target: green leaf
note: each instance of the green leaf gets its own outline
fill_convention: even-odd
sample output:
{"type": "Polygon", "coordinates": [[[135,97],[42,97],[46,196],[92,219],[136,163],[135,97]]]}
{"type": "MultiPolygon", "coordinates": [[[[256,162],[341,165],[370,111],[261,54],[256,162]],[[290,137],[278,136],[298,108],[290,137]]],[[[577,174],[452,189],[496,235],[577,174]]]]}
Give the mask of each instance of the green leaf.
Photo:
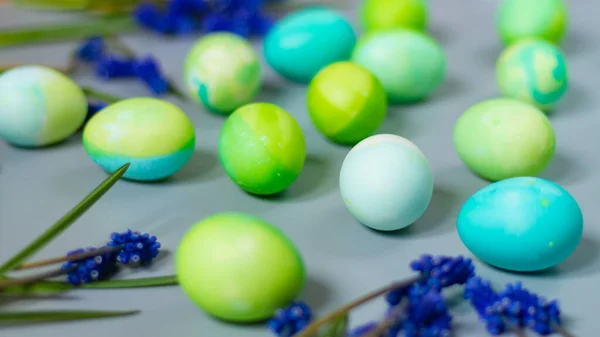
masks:
{"type": "Polygon", "coordinates": [[[314,337],[347,337],[348,323],[349,317],[347,313],[339,316],[325,324],[317,333],[314,337]]]}
{"type": "Polygon", "coordinates": [[[34,283],[23,285],[17,285],[8,287],[4,289],[0,290],[0,294],[5,295],[5,294],[10,296],[15,295],[29,295],[50,294],[63,292],[68,291],[73,289],[75,287],[65,282],[49,281],[39,281],[34,283]]]}
{"type": "Polygon", "coordinates": [[[82,87],[82,89],[87,98],[109,104],[118,102],[119,101],[123,100],[123,98],[116,97],[109,94],[97,91],[97,90],[86,87],[82,87]]]}
{"type": "Polygon", "coordinates": [[[105,289],[128,288],[154,287],[163,286],[178,285],[176,275],[165,276],[144,278],[135,279],[119,280],[111,280],[95,282],[90,283],[80,286],[80,288],[89,289],[105,289]]]}
{"type": "Polygon", "coordinates": [[[48,311],[6,312],[0,312],[0,326],[3,324],[26,324],[46,322],[54,322],[80,320],[113,317],[132,315],[140,312],[139,310],[121,311],[98,311],[76,310],[66,311],[68,310],[46,310],[48,311]]]}
{"type": "Polygon", "coordinates": [[[15,268],[32,255],[34,254],[69,227],[75,221],[82,215],[104,195],[122,176],[131,164],[127,163],[113,173],[77,205],[60,219],[52,226],[20,252],[18,253],[0,267],[0,275],[15,268]]]}
{"type": "Polygon", "coordinates": [[[103,36],[123,33],[135,30],[137,27],[130,15],[121,15],[103,18],[91,19],[78,23],[55,25],[32,26],[24,28],[4,29],[0,30],[0,47],[7,47],[16,45],[47,42],[54,42],[64,40],[77,40],[87,38],[93,36],[103,36]]]}

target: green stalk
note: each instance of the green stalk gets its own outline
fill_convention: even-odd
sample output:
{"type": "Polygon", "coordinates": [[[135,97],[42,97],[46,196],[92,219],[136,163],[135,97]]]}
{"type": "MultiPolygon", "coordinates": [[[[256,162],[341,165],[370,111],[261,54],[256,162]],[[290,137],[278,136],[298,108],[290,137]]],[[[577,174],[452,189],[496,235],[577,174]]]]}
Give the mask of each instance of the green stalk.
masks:
{"type": "Polygon", "coordinates": [[[137,27],[130,15],[92,19],[84,22],[60,25],[33,26],[25,28],[7,29],[0,31],[0,48],[18,45],[45,42],[53,42],[65,40],[78,40],[94,36],[103,36],[134,31],[137,27]]]}
{"type": "Polygon", "coordinates": [[[94,89],[92,89],[88,87],[82,87],[82,89],[84,93],[88,99],[97,100],[104,103],[109,104],[115,103],[120,101],[124,99],[125,98],[121,98],[102,92],[100,92],[94,89]]]}
{"type": "Polygon", "coordinates": [[[13,324],[17,323],[26,324],[45,322],[52,322],[67,321],[91,319],[126,316],[136,314],[140,312],[139,310],[117,311],[101,311],[79,310],[47,310],[43,311],[15,312],[0,312],[0,324],[13,324]]]}

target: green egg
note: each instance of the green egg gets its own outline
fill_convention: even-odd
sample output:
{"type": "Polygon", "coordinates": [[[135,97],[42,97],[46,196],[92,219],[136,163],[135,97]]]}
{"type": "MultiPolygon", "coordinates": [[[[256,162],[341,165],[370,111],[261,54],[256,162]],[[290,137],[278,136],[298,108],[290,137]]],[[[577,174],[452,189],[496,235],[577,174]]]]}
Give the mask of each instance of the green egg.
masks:
{"type": "Polygon", "coordinates": [[[517,100],[504,98],[486,100],[473,106],[461,115],[454,128],[454,146],[461,160],[475,173],[485,179],[495,181],[514,177],[531,176],[536,176],[542,172],[551,161],[554,155],[556,142],[555,133],[551,124],[546,115],[540,110],[529,104],[517,100]]]}
{"type": "Polygon", "coordinates": [[[219,142],[219,155],[223,168],[233,182],[248,192],[259,195],[269,195],[279,193],[291,185],[299,175],[303,168],[306,156],[306,146],[303,132],[293,116],[283,109],[273,104],[267,103],[251,103],[240,108],[230,115],[221,130],[219,142]]]}
{"type": "Polygon", "coordinates": [[[508,45],[523,39],[532,38],[539,38],[554,43],[559,43],[563,38],[567,29],[568,22],[566,4],[561,0],[503,0],[498,9],[496,19],[496,28],[499,35],[504,44],[508,45]]]}
{"type": "Polygon", "coordinates": [[[307,104],[310,117],[319,131],[334,142],[342,144],[353,145],[373,134],[384,120],[387,108],[387,98],[384,89],[378,79],[362,66],[349,62],[339,62],[330,65],[319,72],[310,83],[307,96],[307,104]]]}
{"type": "Polygon", "coordinates": [[[294,244],[282,231],[258,217],[241,213],[220,213],[208,217],[192,226],[179,243],[176,254],[176,272],[178,281],[185,294],[197,305],[211,315],[223,320],[243,323],[260,321],[271,317],[277,309],[286,306],[298,296],[305,284],[305,267],[301,256],[294,244]]]}
{"type": "Polygon", "coordinates": [[[428,20],[428,5],[426,0],[363,0],[360,13],[363,28],[365,32],[385,30],[396,28],[408,28],[418,30],[425,30],[428,20]]]}
{"type": "Polygon", "coordinates": [[[508,47],[501,55],[497,63],[496,71],[497,83],[501,94],[506,97],[518,99],[536,106],[545,111],[549,111],[562,98],[568,87],[568,75],[565,57],[558,46],[543,40],[524,40],[508,47]]]}

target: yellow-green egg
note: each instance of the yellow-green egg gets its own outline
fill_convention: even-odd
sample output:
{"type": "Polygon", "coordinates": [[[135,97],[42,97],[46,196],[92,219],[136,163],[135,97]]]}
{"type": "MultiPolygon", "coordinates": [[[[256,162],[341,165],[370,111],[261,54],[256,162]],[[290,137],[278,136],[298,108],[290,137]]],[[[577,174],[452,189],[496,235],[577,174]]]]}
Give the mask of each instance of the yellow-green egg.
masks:
{"type": "Polygon", "coordinates": [[[514,44],[505,49],[498,60],[496,70],[497,83],[500,91],[503,96],[517,99],[532,104],[545,111],[549,111],[564,95],[568,86],[568,75],[565,57],[559,47],[546,41],[537,39],[529,39],[514,44]]]}
{"type": "Polygon", "coordinates": [[[262,84],[262,79],[260,62],[256,53],[248,41],[235,34],[219,32],[205,35],[192,47],[185,61],[183,73],[188,92],[191,97],[213,113],[228,115],[239,107],[252,101],[259,91],[262,84]]]}
{"type": "Polygon", "coordinates": [[[123,177],[128,179],[142,181],[150,181],[163,179],[175,173],[187,163],[193,154],[195,146],[195,132],[192,123],[186,114],[176,106],[168,102],[153,98],[131,98],[110,105],[100,111],[91,118],[86,125],[83,132],[83,145],[90,158],[108,172],[113,172],[126,163],[131,164],[123,177]]]}
{"type": "Polygon", "coordinates": [[[496,28],[499,35],[504,44],[508,45],[523,39],[534,38],[542,39],[554,43],[559,43],[565,35],[567,29],[568,21],[567,9],[563,0],[503,0],[499,5],[496,17],[496,28]]]}
{"type": "Polygon", "coordinates": [[[426,0],[363,0],[360,12],[362,25],[365,32],[385,30],[396,28],[406,28],[418,30],[424,30],[428,22],[428,5],[426,0]]]}
{"type": "Polygon", "coordinates": [[[328,66],[320,71],[313,79],[308,87],[307,104],[310,117],[317,128],[321,133],[334,142],[342,144],[353,145],[373,134],[384,120],[387,109],[387,97],[383,87],[377,78],[362,66],[349,62],[338,62],[328,66]]]}
{"type": "Polygon", "coordinates": [[[255,322],[270,318],[276,310],[291,303],[304,288],[306,276],[305,267],[300,253],[293,242],[278,228],[258,217],[242,213],[227,212],[212,215],[193,225],[183,237],[179,244],[176,254],[176,272],[178,281],[185,294],[197,305],[209,314],[223,320],[237,322],[255,322]]]}
{"type": "Polygon", "coordinates": [[[0,75],[0,136],[8,142],[18,146],[27,147],[38,147],[50,145],[60,142],[73,135],[81,126],[84,122],[87,114],[87,100],[81,88],[72,80],[58,71],[48,67],[36,65],[28,65],[10,69],[0,75]]]}

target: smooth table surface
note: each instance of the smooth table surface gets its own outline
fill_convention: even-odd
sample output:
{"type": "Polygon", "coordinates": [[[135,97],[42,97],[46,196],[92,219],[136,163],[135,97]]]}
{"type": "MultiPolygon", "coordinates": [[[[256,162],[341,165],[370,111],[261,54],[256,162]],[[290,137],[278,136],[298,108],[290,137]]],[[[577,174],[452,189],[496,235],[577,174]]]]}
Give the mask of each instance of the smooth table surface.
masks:
{"type": "MultiPolygon", "coordinates": [[[[213,115],[193,104],[174,100],[193,120],[197,134],[196,153],[186,167],[167,182],[150,184],[121,181],[74,225],[35,257],[57,256],[81,246],[102,244],[111,232],[129,228],[155,234],[166,249],[174,251],[181,237],[192,224],[213,213],[232,210],[253,213],[282,228],[297,244],[307,264],[308,284],[301,298],[309,303],[317,313],[323,314],[375,288],[411,274],[407,264],[422,253],[470,255],[459,239],[455,226],[456,216],[463,202],[487,183],[473,175],[460,161],[452,146],[453,126],[459,115],[471,105],[496,96],[494,69],[501,47],[494,29],[493,18],[497,0],[432,0],[431,31],[444,47],[449,63],[446,83],[426,102],[416,105],[392,107],[379,133],[395,133],[414,141],[431,161],[435,178],[435,193],[427,213],[408,229],[389,234],[375,232],[359,224],[346,209],[339,194],[338,177],[341,164],[349,148],[328,143],[310,123],[305,106],[305,87],[287,83],[265,67],[265,87],[257,99],[279,104],[295,116],[304,130],[307,142],[308,160],[300,177],[280,199],[260,199],[244,193],[229,180],[218,162],[217,140],[224,117],[213,115]]],[[[598,17],[600,5],[593,1],[569,1],[571,28],[563,47],[567,57],[571,81],[570,89],[551,117],[557,136],[556,158],[541,176],[561,184],[578,200],[585,217],[585,233],[580,246],[570,258],[552,271],[541,274],[519,275],[497,270],[476,261],[478,273],[500,286],[520,279],[530,289],[548,297],[559,299],[569,329],[579,337],[596,336],[600,277],[600,217],[598,203],[600,157],[598,152],[600,117],[600,39],[598,17]]],[[[78,134],[65,143],[51,148],[34,150],[16,149],[0,141],[0,260],[6,259],[29,242],[72,207],[107,176],[86,154],[78,134]]],[[[25,327],[0,328],[1,337],[70,336],[102,337],[109,336],[176,336],[239,337],[272,336],[263,325],[231,325],[211,319],[189,301],[178,287],[121,290],[75,291],[58,298],[39,300],[25,300],[3,305],[1,309],[141,309],[142,313],[132,317],[25,327]]],[[[160,60],[165,71],[176,83],[181,83],[183,59],[195,38],[166,39],[149,34],[124,39],[138,52],[152,54],[160,60]]],[[[36,63],[63,65],[75,42],[0,49],[0,63],[36,63]]],[[[24,12],[1,6],[0,28],[28,24],[66,21],[71,15],[24,12]]],[[[134,81],[100,82],[84,70],[76,78],[79,82],[118,95],[130,97],[149,94],[142,84],[134,81]]],[[[463,302],[452,306],[456,336],[470,337],[486,335],[470,306],[463,302]]],[[[362,307],[351,316],[352,325],[383,315],[384,304],[383,300],[362,307]]],[[[136,277],[174,273],[173,254],[156,262],[150,271],[136,273],[136,277]]]]}

